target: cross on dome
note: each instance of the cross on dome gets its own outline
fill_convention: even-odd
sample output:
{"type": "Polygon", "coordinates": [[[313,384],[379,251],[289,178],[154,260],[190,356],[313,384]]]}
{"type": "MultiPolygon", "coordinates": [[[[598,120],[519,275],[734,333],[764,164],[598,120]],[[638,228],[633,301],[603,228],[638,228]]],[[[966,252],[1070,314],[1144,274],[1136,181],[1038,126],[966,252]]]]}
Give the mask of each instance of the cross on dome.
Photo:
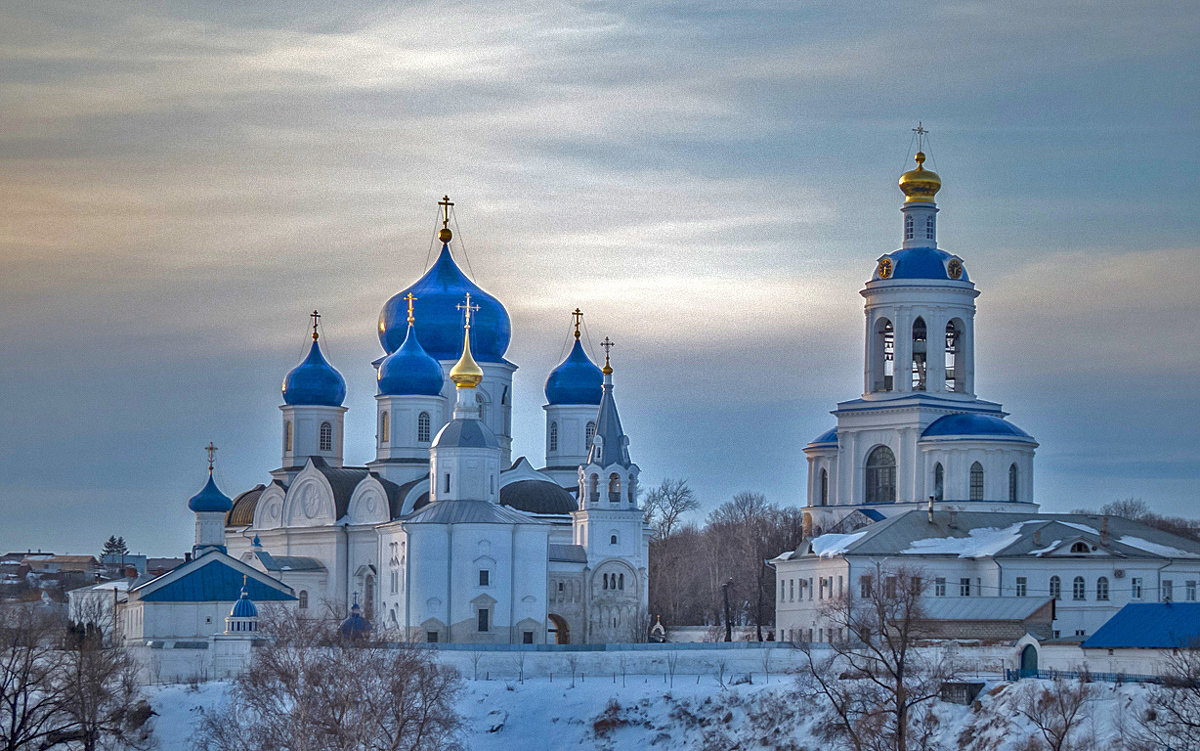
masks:
{"type": "Polygon", "coordinates": [[[607,335],[600,345],[605,351],[605,365],[602,371],[605,375],[611,375],[612,371],[610,363],[610,349],[616,345],[607,335]]]}
{"type": "Polygon", "coordinates": [[[313,330],[312,337],[315,342],[318,338],[318,323],[321,316],[317,310],[315,310],[309,315],[312,320],[312,328],[313,330]]]}
{"type": "Polygon", "coordinates": [[[471,305],[471,295],[468,291],[465,295],[465,304],[458,304],[455,308],[461,311],[464,311],[465,321],[465,327],[469,330],[471,323],[471,312],[480,310],[480,305],[471,305]]]}
{"type": "Polygon", "coordinates": [[[580,339],[580,326],[583,315],[580,309],[576,308],[571,314],[574,320],[574,335],[577,340],[580,339]]]}
{"type": "Polygon", "coordinates": [[[218,448],[211,442],[205,447],[208,457],[208,469],[211,475],[214,468],[214,455],[218,448]]]}
{"type": "Polygon", "coordinates": [[[452,231],[448,228],[449,214],[449,208],[455,205],[449,200],[448,195],[444,195],[442,200],[437,203],[442,209],[443,216],[442,221],[443,225],[438,234],[439,240],[447,244],[452,238],[452,231]]]}
{"type": "Polygon", "coordinates": [[[418,299],[411,291],[404,296],[407,301],[407,321],[411,326],[415,321],[413,312],[414,308],[414,302],[418,299]]]}
{"type": "Polygon", "coordinates": [[[918,152],[923,151],[923,136],[929,133],[928,129],[924,129],[921,121],[919,121],[917,128],[911,130],[918,135],[918,152]]]}

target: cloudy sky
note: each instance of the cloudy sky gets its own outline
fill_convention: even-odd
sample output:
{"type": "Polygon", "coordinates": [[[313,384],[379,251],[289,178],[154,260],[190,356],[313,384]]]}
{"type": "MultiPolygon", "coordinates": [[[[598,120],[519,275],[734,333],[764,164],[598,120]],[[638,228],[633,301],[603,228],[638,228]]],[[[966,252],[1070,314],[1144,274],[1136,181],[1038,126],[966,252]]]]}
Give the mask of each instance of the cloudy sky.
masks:
{"type": "Polygon", "coordinates": [[[204,444],[219,444],[218,481],[230,495],[263,480],[279,460],[279,381],[303,354],[309,310],[323,311],[328,355],[348,379],[347,460],[360,464],[373,456],[375,321],[382,303],[426,268],[439,196],[450,193],[473,278],[505,303],[514,321],[516,455],[542,458],[542,383],[564,351],[572,307],[584,309],[592,341],[612,336],[619,403],[645,483],[686,476],[709,508],[746,489],[798,505],[806,479],[802,445],[832,424],[829,409],[861,391],[861,289],[878,255],[900,244],[898,175],[908,167],[916,121],[932,129],[931,164],[943,177],[939,244],[963,257],[979,289],[977,393],[1007,406],[1014,422],[1039,439],[1036,499],[1056,511],[1138,496],[1165,513],[1193,514],[1200,487],[1200,409],[1196,395],[1200,303],[1200,13],[1188,2],[820,2],[558,3],[67,3],[39,0],[0,6],[0,546],[94,552],[109,534],[123,534],[135,550],[168,555],[191,545],[192,521],[184,503],[204,483],[204,444]]]}

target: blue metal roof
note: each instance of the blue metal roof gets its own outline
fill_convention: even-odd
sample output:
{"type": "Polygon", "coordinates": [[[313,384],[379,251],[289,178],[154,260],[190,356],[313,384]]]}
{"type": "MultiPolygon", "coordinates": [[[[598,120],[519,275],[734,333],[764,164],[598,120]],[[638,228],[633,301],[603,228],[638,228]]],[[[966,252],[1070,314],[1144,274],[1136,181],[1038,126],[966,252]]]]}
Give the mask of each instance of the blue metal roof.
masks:
{"type": "Polygon", "coordinates": [[[407,301],[404,296],[412,291],[414,297],[414,314],[420,325],[417,330],[419,341],[426,352],[438,360],[457,360],[462,353],[463,333],[463,315],[456,307],[463,303],[467,292],[471,293],[471,303],[480,307],[472,317],[472,354],[476,360],[484,362],[501,362],[509,344],[511,333],[511,323],[506,310],[500,302],[466,277],[452,258],[448,245],[444,245],[433,266],[417,281],[388,300],[381,311],[379,321],[379,340],[387,353],[395,352],[401,345],[407,333],[407,301]]]}
{"type": "Polygon", "coordinates": [[[944,416],[932,422],[923,432],[922,437],[958,436],[977,436],[981,435],[996,436],[1006,436],[1032,440],[1031,436],[1013,424],[999,417],[980,414],[961,413],[944,416]]]}
{"type": "Polygon", "coordinates": [[[219,512],[224,513],[232,509],[233,503],[231,499],[220,491],[210,473],[208,480],[203,489],[189,500],[188,509],[194,512],[219,512]]]}
{"type": "Polygon", "coordinates": [[[1081,644],[1085,648],[1172,648],[1191,645],[1200,639],[1200,603],[1132,603],[1126,605],[1081,644]]]}
{"type": "Polygon", "coordinates": [[[230,617],[239,618],[246,618],[257,617],[258,613],[256,607],[249,597],[247,588],[243,587],[239,598],[231,610],[230,617]]]}
{"type": "MultiPolygon", "coordinates": [[[[940,249],[929,247],[917,247],[898,250],[886,255],[893,261],[893,270],[890,279],[919,279],[950,280],[947,270],[947,265],[954,256],[940,249]]],[[[954,281],[971,282],[964,266],[961,277],[954,281]]]]}
{"type": "Polygon", "coordinates": [[[384,358],[380,364],[377,377],[380,395],[440,395],[444,382],[444,376],[441,364],[424,350],[413,325],[409,324],[406,335],[400,347],[393,353],[384,358]]]}
{"type": "Polygon", "coordinates": [[[592,362],[583,349],[580,340],[576,338],[573,347],[565,360],[550,373],[545,385],[544,392],[549,404],[572,404],[599,405],[601,400],[603,375],[601,369],[592,362]]]}
{"type": "Polygon", "coordinates": [[[286,375],[282,387],[282,392],[285,403],[289,405],[307,405],[340,406],[346,397],[346,385],[342,375],[326,361],[320,349],[319,342],[314,339],[306,359],[286,375]]]}
{"type": "Polygon", "coordinates": [[[837,427],[835,426],[811,441],[812,444],[827,443],[837,443],[837,427]]]}
{"type": "MultiPolygon", "coordinates": [[[[212,560],[179,578],[140,598],[148,602],[233,602],[240,599],[244,574],[220,560],[212,560]]],[[[258,602],[273,601],[291,601],[297,599],[282,588],[272,587],[252,577],[245,580],[245,587],[250,597],[258,602]]]]}

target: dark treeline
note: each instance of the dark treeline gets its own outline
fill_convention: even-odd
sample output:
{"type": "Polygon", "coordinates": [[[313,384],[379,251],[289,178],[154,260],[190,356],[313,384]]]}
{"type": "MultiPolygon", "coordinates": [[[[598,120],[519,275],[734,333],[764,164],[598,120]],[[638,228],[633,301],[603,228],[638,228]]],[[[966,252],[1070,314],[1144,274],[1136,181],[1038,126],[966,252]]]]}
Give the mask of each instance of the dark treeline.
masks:
{"type": "Polygon", "coordinates": [[[649,601],[651,618],[660,617],[666,627],[704,625],[720,628],[725,622],[723,585],[727,585],[733,626],[754,626],[757,639],[765,640],[774,626],[775,590],[774,570],[765,561],[798,545],[802,535],[802,510],[768,502],[762,494],[744,491],[712,511],[702,525],[684,521],[685,515],[698,509],[700,504],[685,480],[667,480],[645,495],[646,520],[651,527],[649,601]]]}

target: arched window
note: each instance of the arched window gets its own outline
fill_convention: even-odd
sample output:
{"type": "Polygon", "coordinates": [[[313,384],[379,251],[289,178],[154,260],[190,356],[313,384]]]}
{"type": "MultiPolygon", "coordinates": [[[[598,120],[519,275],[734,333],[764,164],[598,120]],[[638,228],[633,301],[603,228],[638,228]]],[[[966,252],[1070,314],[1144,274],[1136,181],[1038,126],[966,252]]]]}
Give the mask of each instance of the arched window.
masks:
{"type": "Polygon", "coordinates": [[[291,420],[286,420],[284,426],[284,451],[289,452],[293,451],[293,425],[291,420]]]}
{"type": "Polygon", "coordinates": [[[333,442],[332,427],[329,422],[323,422],[320,427],[319,434],[319,450],[324,451],[331,451],[333,442]]]}
{"type": "Polygon", "coordinates": [[[1057,576],[1052,576],[1049,581],[1049,596],[1056,600],[1061,598],[1061,579],[1057,576]]]}
{"type": "Polygon", "coordinates": [[[1073,581],[1073,600],[1081,601],[1086,599],[1086,587],[1084,578],[1081,576],[1076,576],[1073,581]]]}
{"type": "Polygon", "coordinates": [[[867,503],[881,503],[894,502],[896,498],[896,463],[894,453],[886,446],[880,445],[873,449],[867,459],[865,474],[865,498],[867,503]]]}
{"type": "Polygon", "coordinates": [[[914,218],[910,215],[906,215],[904,221],[904,240],[912,240],[914,236],[914,218]]]}
{"type": "Polygon", "coordinates": [[[585,437],[585,446],[590,448],[593,442],[596,430],[596,424],[593,422],[588,422],[586,426],[585,437]]]}
{"type": "Polygon", "coordinates": [[[624,574],[622,573],[618,575],[618,590],[624,590],[624,574]]]}
{"type": "Polygon", "coordinates": [[[1100,601],[1105,601],[1109,600],[1109,582],[1107,577],[1099,577],[1097,581],[1096,590],[1096,599],[1100,601]]]}
{"type": "Polygon", "coordinates": [[[962,333],[962,323],[957,318],[947,323],[945,331],[945,392],[958,392],[963,390],[960,386],[961,382],[959,370],[959,352],[962,333]]]}
{"type": "Polygon", "coordinates": [[[301,590],[298,595],[298,609],[308,609],[308,604],[309,596],[307,590],[301,590]]]}
{"type": "Polygon", "coordinates": [[[934,483],[933,494],[934,500],[939,501],[944,500],[944,466],[939,462],[935,464],[934,473],[934,483]]]}
{"type": "Polygon", "coordinates": [[[971,466],[969,476],[969,499],[973,501],[980,501],[984,499],[984,471],[982,465],[978,462],[974,462],[971,466]]]}
{"type": "Polygon", "coordinates": [[[556,422],[552,421],[549,427],[549,451],[554,452],[558,450],[558,427],[556,422]]]}
{"type": "Polygon", "coordinates": [[[380,421],[379,438],[381,445],[389,442],[390,438],[390,413],[387,411],[383,411],[380,416],[380,421]]]}
{"type": "Polygon", "coordinates": [[[880,318],[875,325],[872,349],[871,387],[873,391],[891,391],[894,387],[894,331],[891,321],[885,318],[880,318]]]}
{"type": "Polygon", "coordinates": [[[1087,543],[1081,542],[1075,542],[1070,549],[1070,553],[1075,554],[1087,554],[1091,552],[1091,548],[1087,543]]]}
{"type": "Polygon", "coordinates": [[[598,485],[598,481],[599,479],[597,474],[592,474],[590,477],[589,500],[594,501],[592,502],[598,501],[599,496],[598,485]]]}
{"type": "Polygon", "coordinates": [[[927,347],[927,327],[922,317],[917,317],[913,324],[912,333],[912,355],[911,382],[913,391],[926,391],[926,377],[927,369],[926,365],[927,347]]]}
{"type": "Polygon", "coordinates": [[[926,239],[931,240],[935,239],[935,219],[933,215],[929,215],[926,219],[925,225],[926,239]]]}
{"type": "Polygon", "coordinates": [[[608,575],[606,572],[603,576],[603,589],[605,590],[609,589],[609,584],[608,575]]]}
{"type": "Polygon", "coordinates": [[[431,419],[429,413],[425,412],[421,412],[418,417],[417,438],[419,442],[429,442],[431,439],[431,419]]]}
{"type": "Polygon", "coordinates": [[[819,502],[821,506],[828,505],[828,471],[822,468],[820,478],[820,489],[819,502]]]}
{"type": "Polygon", "coordinates": [[[617,545],[618,543],[618,537],[616,534],[612,534],[611,536],[610,534],[610,544],[613,545],[617,545]]]}
{"type": "Polygon", "coordinates": [[[1010,465],[1008,476],[1009,484],[1009,502],[1017,502],[1018,498],[1018,489],[1019,471],[1016,462],[1010,465]]]}
{"type": "Polygon", "coordinates": [[[612,473],[610,476],[608,486],[609,498],[610,502],[620,502],[621,486],[620,476],[616,473],[612,473]]]}

